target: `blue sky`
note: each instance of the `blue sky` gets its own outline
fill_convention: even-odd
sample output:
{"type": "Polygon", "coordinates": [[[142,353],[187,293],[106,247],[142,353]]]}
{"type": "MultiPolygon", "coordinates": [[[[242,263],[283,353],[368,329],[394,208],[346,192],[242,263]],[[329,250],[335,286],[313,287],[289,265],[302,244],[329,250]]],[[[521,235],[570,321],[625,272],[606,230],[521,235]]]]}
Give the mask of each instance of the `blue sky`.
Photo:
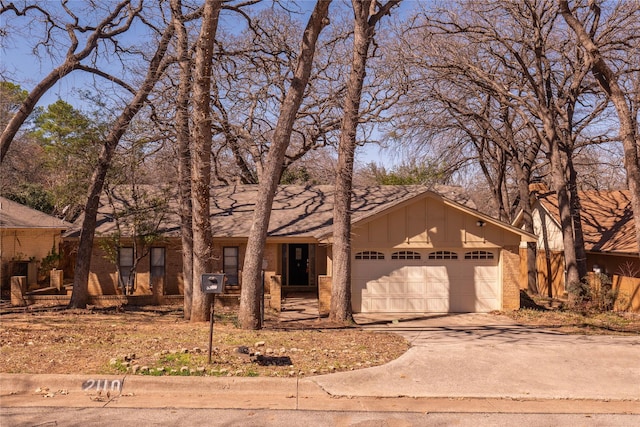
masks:
{"type": "MultiPolygon", "coordinates": [[[[56,66],[62,62],[66,47],[57,53],[57,59],[52,59],[46,55],[35,56],[32,51],[34,38],[39,36],[38,31],[40,27],[36,25],[26,25],[27,20],[21,17],[15,17],[13,13],[0,15],[0,28],[9,28],[10,33],[8,37],[0,37],[0,78],[20,84],[23,89],[30,91],[56,66]]],[[[46,107],[59,99],[63,100],[82,110],[88,110],[92,109],[80,95],[81,91],[95,92],[93,84],[94,77],[87,73],[80,71],[74,71],[60,80],[40,99],[38,106],[46,107]]],[[[357,159],[358,163],[378,162],[390,166],[394,160],[390,154],[377,146],[370,145],[359,149],[357,159]]],[[[302,0],[299,4],[301,9],[306,13],[310,11],[315,2],[308,0],[302,0]]],[[[70,0],[71,8],[81,8],[84,2],[80,0],[70,0]]],[[[238,25],[226,19],[224,15],[220,19],[229,26],[238,25]]],[[[112,69],[114,76],[122,75],[122,68],[112,69]]],[[[106,97],[110,90],[103,89],[106,97]]],[[[64,39],[68,44],[68,39],[64,33],[64,39]]]]}

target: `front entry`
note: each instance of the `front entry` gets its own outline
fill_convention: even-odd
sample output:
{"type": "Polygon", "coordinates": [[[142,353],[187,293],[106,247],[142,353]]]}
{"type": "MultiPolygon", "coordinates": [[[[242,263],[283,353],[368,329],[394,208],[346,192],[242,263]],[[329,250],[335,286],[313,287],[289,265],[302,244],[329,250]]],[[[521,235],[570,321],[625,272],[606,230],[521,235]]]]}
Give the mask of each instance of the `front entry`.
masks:
{"type": "Polygon", "coordinates": [[[291,290],[295,289],[299,291],[312,290],[316,286],[315,273],[315,245],[311,244],[303,244],[298,243],[294,244],[286,244],[282,246],[283,276],[283,286],[291,290]]]}
{"type": "Polygon", "coordinates": [[[288,252],[289,265],[288,272],[288,286],[309,286],[309,244],[290,244],[288,252]]]}

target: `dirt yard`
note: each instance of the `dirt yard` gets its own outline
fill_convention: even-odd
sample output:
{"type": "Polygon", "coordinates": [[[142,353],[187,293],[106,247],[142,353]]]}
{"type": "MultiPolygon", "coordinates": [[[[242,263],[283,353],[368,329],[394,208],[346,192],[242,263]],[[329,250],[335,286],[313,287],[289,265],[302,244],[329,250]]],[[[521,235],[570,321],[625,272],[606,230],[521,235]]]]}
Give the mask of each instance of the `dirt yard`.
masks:
{"type": "Polygon", "coordinates": [[[193,324],[182,319],[182,311],[174,308],[151,307],[135,309],[54,310],[46,309],[9,313],[0,316],[0,373],[47,373],[118,374],[126,372],[147,375],[278,376],[307,376],[356,369],[383,364],[398,357],[408,349],[408,342],[396,335],[362,331],[359,327],[339,328],[324,319],[290,321],[286,322],[268,321],[264,330],[246,331],[236,328],[234,316],[218,316],[214,324],[211,365],[208,361],[209,322],[193,324]]]}
{"type": "MultiPolygon", "coordinates": [[[[316,317],[298,318],[294,316],[268,317],[264,329],[259,331],[245,331],[235,327],[236,319],[232,314],[219,315],[214,323],[212,361],[208,363],[209,322],[193,324],[184,320],[180,309],[167,307],[117,308],[67,311],[60,308],[32,308],[0,310],[0,372],[17,373],[135,374],[144,375],[278,376],[309,376],[381,365],[402,355],[410,345],[398,335],[364,331],[357,326],[342,328],[316,317]]],[[[518,323],[578,334],[640,334],[640,314],[608,313],[588,316],[557,310],[539,310],[523,309],[506,314],[518,323]]]]}

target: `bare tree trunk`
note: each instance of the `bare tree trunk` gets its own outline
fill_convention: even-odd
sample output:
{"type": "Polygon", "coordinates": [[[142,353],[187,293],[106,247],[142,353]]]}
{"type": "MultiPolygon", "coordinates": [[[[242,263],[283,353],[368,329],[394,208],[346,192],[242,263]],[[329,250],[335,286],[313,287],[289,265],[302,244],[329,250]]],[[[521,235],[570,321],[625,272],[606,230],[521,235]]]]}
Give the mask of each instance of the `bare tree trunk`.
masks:
{"type": "Polygon", "coordinates": [[[211,150],[212,142],[211,119],[211,79],[214,45],[219,15],[222,4],[222,0],[206,0],[204,5],[201,30],[196,47],[195,60],[195,70],[193,94],[193,111],[195,131],[193,142],[192,192],[193,198],[193,275],[192,298],[190,317],[190,322],[200,322],[208,320],[211,300],[211,295],[203,293],[200,286],[200,274],[212,272],[212,233],[210,219],[211,150]]]}
{"type": "Polygon", "coordinates": [[[261,174],[257,199],[255,204],[253,221],[249,235],[242,275],[242,284],[239,317],[241,327],[245,329],[260,329],[262,321],[260,314],[260,297],[261,270],[272,205],[280,178],[284,158],[291,136],[293,125],[304,95],[304,92],[310,77],[317,40],[322,30],[328,23],[328,11],[331,0],[318,0],[306,26],[304,33],[299,57],[290,87],[285,97],[276,126],[263,173],[261,174]]]}
{"type": "MultiPolygon", "coordinates": [[[[514,159],[512,163],[516,172],[516,176],[517,180],[519,197],[519,206],[523,216],[523,223],[525,231],[532,233],[534,232],[530,188],[529,190],[530,178],[530,169],[527,163],[527,169],[520,163],[520,159],[514,159]]],[[[538,295],[539,291],[537,284],[536,265],[537,250],[535,241],[527,244],[527,288],[530,293],[538,295]]]]}
{"type": "Polygon", "coordinates": [[[567,152],[567,166],[569,173],[568,186],[568,190],[570,198],[570,209],[574,233],[574,241],[578,274],[581,280],[587,276],[587,264],[583,230],[582,225],[580,197],[578,193],[577,176],[573,161],[573,152],[567,152]]]}
{"type": "Polygon", "coordinates": [[[134,97],[125,108],[113,125],[111,131],[106,138],[100,155],[96,169],[93,174],[85,208],[75,268],[73,289],[69,308],[85,308],[88,301],[88,281],[95,230],[97,213],[106,175],[111,165],[111,161],[116,148],[122,136],[127,129],[131,121],[143,106],[149,94],[162,74],[162,65],[163,59],[174,31],[173,25],[169,25],[164,32],[160,41],[155,54],[150,63],[148,71],[144,81],[134,97]]]}
{"type": "MultiPolygon", "coordinates": [[[[74,31],[80,31],[80,29],[70,25],[66,27],[71,40],[71,45],[67,52],[64,62],[53,70],[38,83],[23,102],[19,109],[13,116],[0,136],[0,163],[3,161],[13,139],[40,99],[54,84],[75,70],[80,69],[87,69],[81,66],[80,61],[88,57],[97,48],[99,40],[127,30],[133,19],[142,8],[142,3],[136,8],[131,8],[128,12],[128,18],[121,25],[113,24],[121,18],[120,13],[130,5],[130,0],[124,0],[117,4],[107,17],[100,22],[87,37],[85,46],[79,52],[75,52],[79,43],[74,31]]],[[[19,11],[11,2],[5,11],[13,10],[18,14],[24,14],[26,11],[19,11]]]]}
{"type": "MultiPolygon", "coordinates": [[[[634,214],[637,250],[640,254],[640,162],[638,134],[637,125],[634,120],[632,111],[627,102],[624,90],[619,84],[617,77],[602,56],[598,47],[594,42],[592,37],[574,15],[569,7],[567,0],[558,0],[560,11],[565,20],[575,33],[580,44],[585,50],[591,61],[591,69],[593,74],[605,93],[609,96],[616,109],[620,124],[620,135],[622,140],[624,152],[624,165],[627,172],[628,185],[631,195],[631,203],[634,214]]],[[[600,10],[596,2],[589,2],[590,6],[596,15],[600,15],[600,10]]]]}
{"type": "Polygon", "coordinates": [[[381,7],[379,11],[375,12],[376,2],[369,0],[353,0],[354,21],[353,52],[351,70],[347,84],[347,92],[344,105],[338,152],[338,160],[334,202],[333,235],[333,257],[331,299],[329,318],[334,321],[343,322],[352,321],[351,293],[351,199],[356,138],[362,90],[366,73],[366,65],[369,54],[369,47],[373,39],[376,23],[399,1],[390,1],[381,7]]]}
{"type": "Polygon", "coordinates": [[[178,162],[178,180],[180,208],[179,208],[182,250],[183,290],[184,298],[184,319],[189,320],[191,315],[193,284],[193,247],[191,173],[190,135],[189,120],[189,103],[191,87],[191,63],[188,45],[188,36],[184,23],[181,0],[171,0],[172,20],[176,29],[177,39],[177,45],[176,54],[178,58],[180,68],[178,92],[176,103],[176,131],[178,162]]]}
{"type": "Polygon", "coordinates": [[[563,239],[563,243],[566,273],[566,279],[565,286],[567,290],[571,290],[573,286],[579,285],[580,277],[577,266],[573,225],[571,214],[570,200],[567,188],[566,177],[561,159],[557,138],[555,136],[555,132],[548,132],[547,128],[547,134],[551,140],[548,141],[551,167],[551,175],[554,189],[557,193],[560,222],[563,239]]]}

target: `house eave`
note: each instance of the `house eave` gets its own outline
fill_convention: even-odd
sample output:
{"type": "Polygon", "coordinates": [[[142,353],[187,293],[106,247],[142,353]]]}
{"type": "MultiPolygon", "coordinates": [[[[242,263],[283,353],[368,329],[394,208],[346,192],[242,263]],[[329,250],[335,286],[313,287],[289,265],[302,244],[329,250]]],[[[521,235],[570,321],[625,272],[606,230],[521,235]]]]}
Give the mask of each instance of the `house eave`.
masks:
{"type": "Polygon", "coordinates": [[[610,251],[612,250],[607,251],[591,250],[586,250],[587,255],[588,254],[598,255],[611,256],[615,256],[634,257],[634,256],[640,259],[640,255],[636,252],[618,251],[610,251]]]}

